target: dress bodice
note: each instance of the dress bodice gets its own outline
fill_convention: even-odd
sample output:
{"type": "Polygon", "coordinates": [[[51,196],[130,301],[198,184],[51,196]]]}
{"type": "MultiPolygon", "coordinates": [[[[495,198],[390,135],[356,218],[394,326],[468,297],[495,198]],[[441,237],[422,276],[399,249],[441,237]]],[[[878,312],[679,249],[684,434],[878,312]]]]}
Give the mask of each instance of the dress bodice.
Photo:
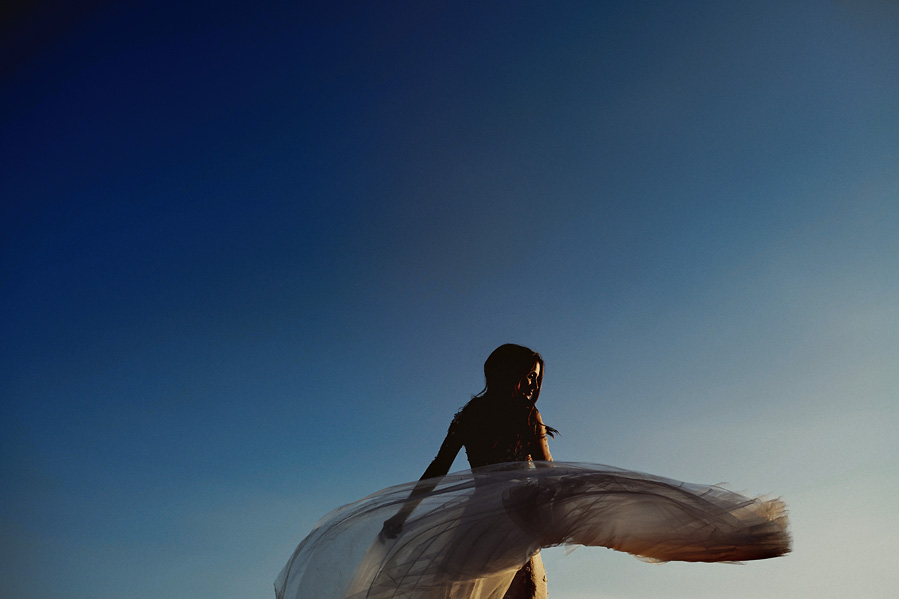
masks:
{"type": "Polygon", "coordinates": [[[498,405],[496,401],[477,396],[455,415],[449,429],[448,436],[464,446],[469,463],[472,468],[507,462],[529,461],[537,451],[538,435],[536,428],[536,408],[532,406],[510,405],[498,405]]]}

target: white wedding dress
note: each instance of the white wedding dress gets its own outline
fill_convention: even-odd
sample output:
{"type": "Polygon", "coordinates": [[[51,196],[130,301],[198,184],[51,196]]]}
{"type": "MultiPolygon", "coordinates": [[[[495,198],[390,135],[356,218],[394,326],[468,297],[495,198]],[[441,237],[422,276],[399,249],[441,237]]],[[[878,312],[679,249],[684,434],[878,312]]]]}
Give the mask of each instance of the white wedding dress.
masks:
{"type": "Polygon", "coordinates": [[[323,518],[297,548],[275,582],[277,599],[501,599],[518,571],[543,548],[560,545],[602,546],[630,553],[647,560],[709,562],[754,560],[779,556],[791,550],[785,506],[779,499],[749,498],[716,486],[700,486],[601,465],[554,462],[515,462],[447,474],[431,492],[415,498],[421,500],[395,540],[379,537],[383,522],[395,514],[407,499],[416,482],[392,487],[335,510],[323,518]]]}

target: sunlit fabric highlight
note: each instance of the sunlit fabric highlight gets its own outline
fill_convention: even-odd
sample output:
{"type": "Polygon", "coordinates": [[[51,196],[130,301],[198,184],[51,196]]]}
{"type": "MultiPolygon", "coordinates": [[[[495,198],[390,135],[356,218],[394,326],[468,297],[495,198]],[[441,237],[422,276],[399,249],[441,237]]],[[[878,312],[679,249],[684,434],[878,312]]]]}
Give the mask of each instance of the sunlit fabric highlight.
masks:
{"type": "Polygon", "coordinates": [[[562,545],[604,546],[654,561],[710,562],[755,560],[779,556],[791,550],[785,506],[779,499],[749,498],[716,486],[701,486],[601,465],[539,462],[502,464],[448,475],[419,504],[396,539],[379,538],[380,526],[406,502],[415,482],[392,487],[334,511],[324,517],[298,547],[275,582],[277,599],[501,599],[515,574],[541,548],[562,545]]]}

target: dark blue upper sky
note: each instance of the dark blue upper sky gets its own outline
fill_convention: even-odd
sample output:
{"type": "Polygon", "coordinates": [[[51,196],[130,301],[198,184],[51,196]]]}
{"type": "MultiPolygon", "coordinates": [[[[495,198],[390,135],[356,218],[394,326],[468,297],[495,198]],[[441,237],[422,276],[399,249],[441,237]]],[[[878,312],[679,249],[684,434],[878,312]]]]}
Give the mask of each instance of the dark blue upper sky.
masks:
{"type": "Polygon", "coordinates": [[[793,597],[876,596],[899,584],[878,531],[897,521],[887,503],[898,488],[895,435],[899,317],[899,14],[892,2],[704,2],[256,3],[43,3],[6,11],[0,85],[0,361],[3,594],[20,597],[264,597],[291,550],[325,511],[385,486],[417,478],[436,451],[453,412],[480,389],[483,358],[508,340],[535,347],[548,361],[541,411],[564,434],[552,445],[556,459],[607,463],[700,482],[730,481],[737,489],[783,494],[793,509],[797,549],[792,557],[743,569],[652,567],[605,551],[547,554],[552,596],[670,596],[793,597]],[[822,548],[834,527],[858,553],[848,562],[822,548]]]}

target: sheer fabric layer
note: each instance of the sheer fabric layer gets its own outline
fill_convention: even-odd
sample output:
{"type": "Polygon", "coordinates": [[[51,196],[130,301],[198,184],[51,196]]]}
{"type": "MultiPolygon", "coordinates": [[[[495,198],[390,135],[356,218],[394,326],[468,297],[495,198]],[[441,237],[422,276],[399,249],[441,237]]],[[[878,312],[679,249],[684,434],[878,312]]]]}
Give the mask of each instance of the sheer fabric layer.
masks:
{"type": "Polygon", "coordinates": [[[785,506],[779,499],[749,498],[716,486],[702,486],[600,465],[551,462],[501,464],[447,475],[418,505],[396,540],[379,539],[380,526],[404,504],[416,483],[393,486],[326,515],[296,550],[274,584],[279,599],[501,599],[516,573],[540,548],[566,544],[608,547],[654,561],[718,562],[763,559],[781,555],[791,550],[785,506]]]}

